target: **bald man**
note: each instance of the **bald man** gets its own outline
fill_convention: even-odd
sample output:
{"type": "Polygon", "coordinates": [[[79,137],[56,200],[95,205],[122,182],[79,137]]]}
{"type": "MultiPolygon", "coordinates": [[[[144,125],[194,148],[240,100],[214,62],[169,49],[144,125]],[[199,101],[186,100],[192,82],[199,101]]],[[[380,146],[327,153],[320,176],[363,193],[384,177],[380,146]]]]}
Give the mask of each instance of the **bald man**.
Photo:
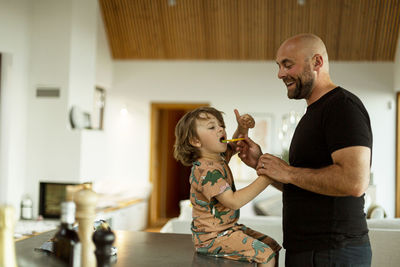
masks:
{"type": "Polygon", "coordinates": [[[350,92],[334,84],[330,78],[328,55],[323,40],[312,34],[301,34],[290,38],[283,42],[276,54],[276,62],[279,68],[278,77],[286,84],[288,98],[293,99],[306,99],[307,110],[296,128],[289,150],[289,165],[279,158],[269,154],[262,154],[260,147],[248,138],[238,144],[241,159],[248,165],[256,169],[259,175],[266,175],[277,181],[273,184],[283,192],[283,228],[284,238],[283,245],[286,249],[285,266],[370,266],[372,257],[364,208],[364,193],[368,187],[371,161],[372,137],[369,115],[359,98],[350,92]]]}

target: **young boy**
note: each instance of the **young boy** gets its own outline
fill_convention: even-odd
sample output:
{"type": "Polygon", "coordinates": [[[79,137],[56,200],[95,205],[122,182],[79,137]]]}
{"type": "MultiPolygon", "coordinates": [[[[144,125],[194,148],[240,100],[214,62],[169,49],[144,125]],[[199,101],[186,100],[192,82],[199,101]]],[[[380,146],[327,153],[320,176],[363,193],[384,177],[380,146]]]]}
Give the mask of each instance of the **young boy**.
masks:
{"type": "MultiPolygon", "coordinates": [[[[269,237],[237,223],[239,216],[239,209],[250,201],[273,182],[265,176],[260,176],[253,182],[245,188],[236,191],[234,181],[228,163],[235,152],[236,144],[232,142],[227,144],[221,141],[226,139],[225,125],[221,112],[211,107],[202,107],[185,114],[176,125],[175,133],[176,139],[174,147],[174,157],[184,165],[193,166],[190,176],[190,199],[193,206],[191,231],[193,240],[197,253],[210,256],[221,257],[240,261],[257,262],[259,266],[277,266],[277,260],[278,252],[281,248],[277,242],[269,237]]],[[[254,127],[254,119],[248,114],[240,116],[237,110],[235,110],[238,127],[233,136],[235,138],[248,133],[248,129],[254,127]]]]}

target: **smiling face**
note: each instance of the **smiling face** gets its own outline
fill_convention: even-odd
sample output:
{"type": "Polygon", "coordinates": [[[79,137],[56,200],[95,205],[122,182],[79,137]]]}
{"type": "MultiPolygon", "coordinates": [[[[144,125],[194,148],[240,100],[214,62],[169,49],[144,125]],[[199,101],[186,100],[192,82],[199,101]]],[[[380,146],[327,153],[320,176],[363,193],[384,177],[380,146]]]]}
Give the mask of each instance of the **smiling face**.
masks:
{"type": "Polygon", "coordinates": [[[312,69],[312,61],[309,54],[311,54],[305,49],[303,49],[299,42],[292,40],[282,44],[277,53],[276,62],[279,65],[278,78],[283,80],[287,88],[287,94],[289,99],[308,99],[313,91],[315,80],[315,75],[312,69]]]}
{"type": "Polygon", "coordinates": [[[226,138],[226,134],[225,127],[224,123],[218,120],[214,115],[206,113],[201,113],[196,120],[196,130],[198,138],[192,140],[191,144],[199,149],[202,157],[206,157],[216,159],[220,159],[220,153],[225,152],[227,148],[227,144],[220,141],[226,138]]]}

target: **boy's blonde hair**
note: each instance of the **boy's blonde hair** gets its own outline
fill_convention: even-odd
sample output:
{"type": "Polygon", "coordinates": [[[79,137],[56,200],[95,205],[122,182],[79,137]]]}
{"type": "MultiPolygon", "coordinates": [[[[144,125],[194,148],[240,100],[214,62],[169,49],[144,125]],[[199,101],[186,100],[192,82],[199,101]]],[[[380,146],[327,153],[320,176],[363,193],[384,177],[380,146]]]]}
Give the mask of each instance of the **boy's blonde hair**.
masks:
{"type": "Polygon", "coordinates": [[[178,122],[175,128],[175,134],[174,155],[175,159],[181,162],[183,165],[188,166],[192,165],[192,163],[201,157],[199,149],[191,145],[192,144],[189,142],[199,138],[196,130],[196,119],[200,120],[205,118],[200,117],[201,114],[210,114],[216,117],[216,118],[221,124],[221,125],[225,126],[222,114],[224,113],[212,107],[200,107],[189,112],[184,115],[178,122]]]}

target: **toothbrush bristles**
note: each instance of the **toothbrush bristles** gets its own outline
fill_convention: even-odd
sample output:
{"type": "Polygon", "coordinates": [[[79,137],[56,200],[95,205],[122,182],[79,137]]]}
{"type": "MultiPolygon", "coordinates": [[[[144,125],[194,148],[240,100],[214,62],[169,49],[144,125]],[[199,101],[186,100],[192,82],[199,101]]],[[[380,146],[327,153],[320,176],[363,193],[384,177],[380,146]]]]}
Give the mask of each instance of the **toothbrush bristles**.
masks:
{"type": "Polygon", "coordinates": [[[235,138],[237,139],[232,139],[222,140],[223,143],[234,142],[240,141],[246,139],[244,138],[235,138]]]}

